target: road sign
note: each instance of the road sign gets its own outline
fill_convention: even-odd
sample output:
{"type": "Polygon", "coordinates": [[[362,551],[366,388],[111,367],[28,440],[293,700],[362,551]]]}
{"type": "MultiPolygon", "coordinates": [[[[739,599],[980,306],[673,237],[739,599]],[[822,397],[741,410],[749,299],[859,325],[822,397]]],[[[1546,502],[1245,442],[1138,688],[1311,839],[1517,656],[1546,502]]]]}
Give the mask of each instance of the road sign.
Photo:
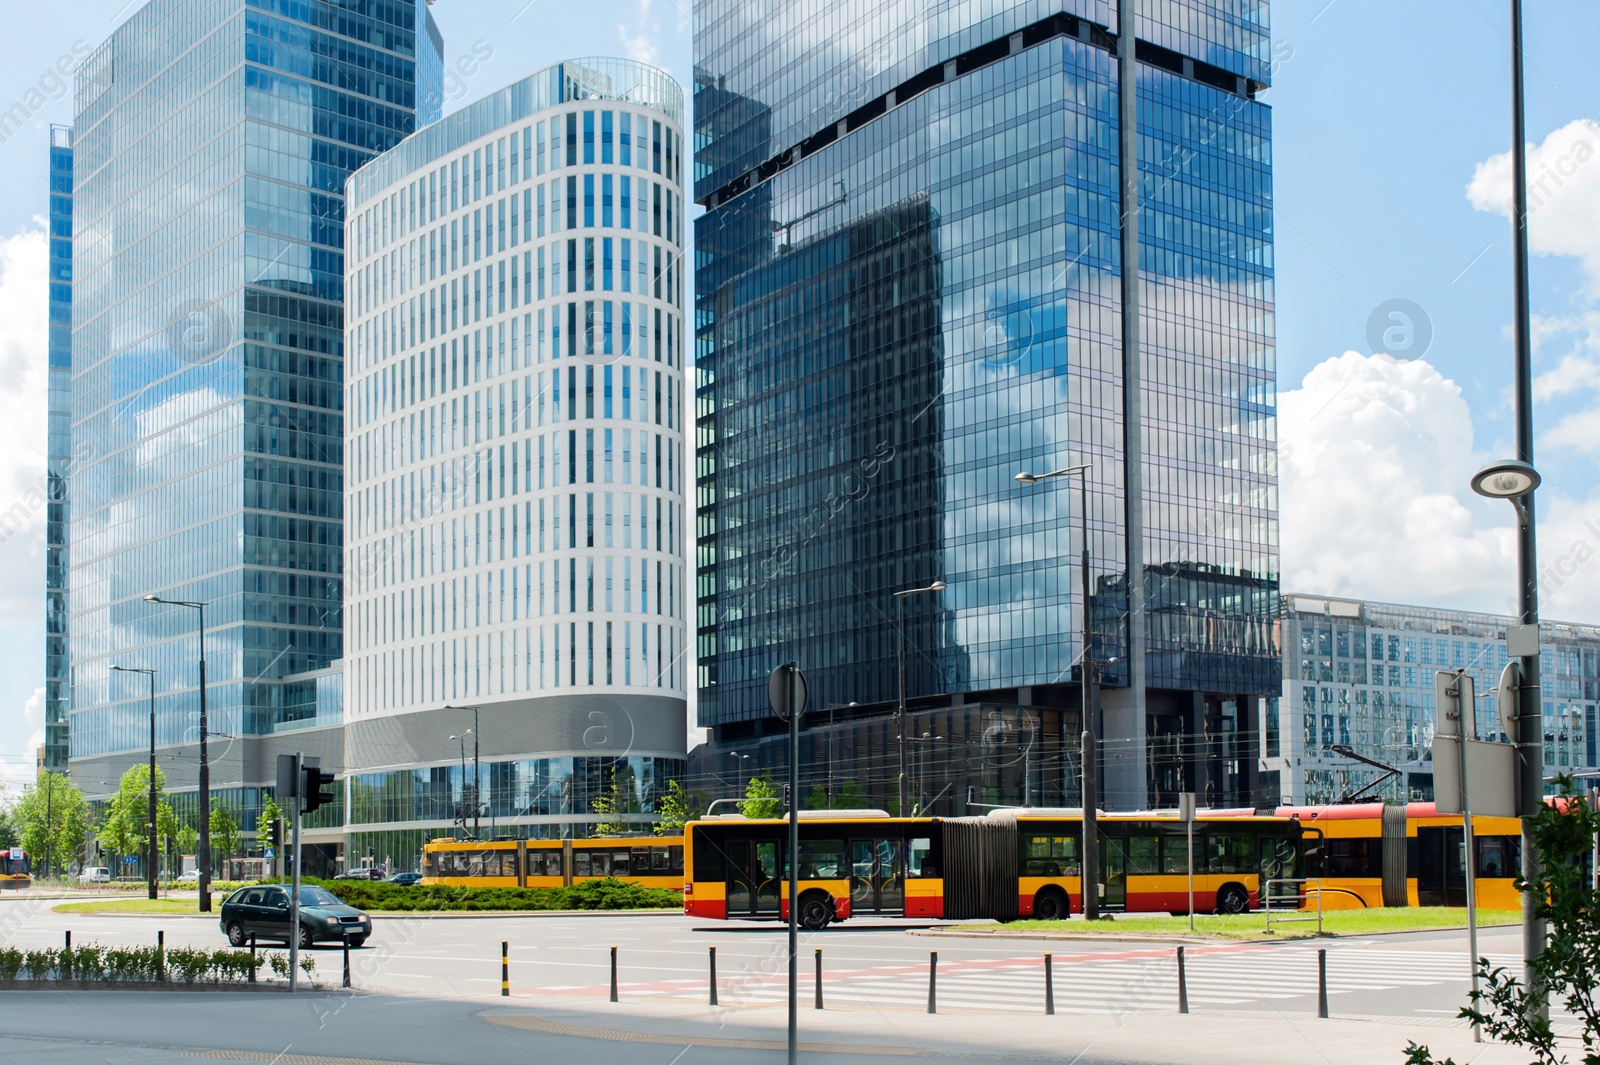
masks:
{"type": "MultiPolygon", "coordinates": [[[[1475,740],[1475,693],[1471,675],[1441,670],[1436,675],[1436,720],[1432,751],[1435,803],[1438,814],[1462,814],[1464,805],[1476,816],[1517,817],[1516,788],[1516,748],[1512,745],[1475,740]]],[[[1502,708],[1506,681],[1502,679],[1502,708]]]]}
{"type": "Polygon", "coordinates": [[[272,848],[267,848],[264,852],[264,858],[270,860],[275,859],[275,850],[272,848]]]}
{"type": "Polygon", "coordinates": [[[769,702],[776,715],[786,722],[791,719],[791,709],[796,716],[803,715],[807,701],[807,686],[803,675],[794,663],[788,663],[774,669],[769,679],[769,702]]]}
{"type": "Polygon", "coordinates": [[[1179,802],[1178,811],[1180,820],[1184,822],[1193,822],[1196,815],[1196,794],[1191,792],[1184,792],[1179,794],[1179,802]]]}

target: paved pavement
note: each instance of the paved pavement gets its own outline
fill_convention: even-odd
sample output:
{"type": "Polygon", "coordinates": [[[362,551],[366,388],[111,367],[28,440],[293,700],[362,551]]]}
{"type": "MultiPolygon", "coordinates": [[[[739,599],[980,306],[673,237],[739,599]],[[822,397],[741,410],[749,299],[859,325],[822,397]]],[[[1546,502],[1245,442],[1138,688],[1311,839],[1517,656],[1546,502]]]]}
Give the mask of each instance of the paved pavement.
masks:
{"type": "MultiPolygon", "coordinates": [[[[302,996],[18,992],[6,997],[29,1007],[0,1012],[0,1061],[57,1063],[173,1057],[177,1046],[252,1055],[215,1060],[266,1060],[288,1047],[284,1061],[626,1061],[630,1064],[765,1060],[784,1033],[787,940],[779,926],[700,923],[674,913],[642,916],[455,918],[378,917],[370,946],[353,954],[356,993],[302,996]],[[513,997],[499,998],[500,941],[511,942],[513,997]],[[707,947],[717,946],[719,1007],[708,1008],[707,947]],[[609,947],[619,947],[619,1004],[609,1003],[609,947]],[[83,1034],[64,1043],[48,1041],[64,1032],[83,1034]]],[[[1317,948],[1308,942],[1189,945],[1185,950],[1191,1016],[1178,1017],[1175,949],[1154,943],[908,937],[905,922],[852,923],[802,937],[802,1041],[854,1049],[826,1061],[867,1060],[905,1052],[986,1059],[1201,1063],[1398,1061],[1407,1038],[1427,1039],[1465,1061],[1521,1061],[1526,1057],[1472,1056],[1467,1030],[1452,1020],[1469,987],[1464,934],[1447,932],[1326,941],[1332,1022],[1316,1019],[1317,948]],[[812,1010],[813,950],[823,949],[825,1012],[812,1010]],[[929,953],[938,950],[938,1017],[926,1015],[929,953]],[[1044,1017],[1044,952],[1053,953],[1056,1017],[1044,1017]]],[[[40,902],[0,899],[0,945],[58,945],[69,927],[76,943],[148,943],[163,928],[169,945],[222,945],[215,918],[62,915],[40,902]]],[[[1516,965],[1519,932],[1485,929],[1479,946],[1496,960],[1516,965]]],[[[325,946],[312,952],[324,985],[337,985],[341,952],[325,946]]]]}

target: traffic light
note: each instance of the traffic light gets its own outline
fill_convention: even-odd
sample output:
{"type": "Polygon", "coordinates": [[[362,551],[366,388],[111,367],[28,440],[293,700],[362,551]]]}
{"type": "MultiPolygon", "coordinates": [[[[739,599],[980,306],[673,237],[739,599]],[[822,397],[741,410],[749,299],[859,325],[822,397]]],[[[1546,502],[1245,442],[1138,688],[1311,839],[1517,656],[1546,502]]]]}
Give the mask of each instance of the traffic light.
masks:
{"type": "Polygon", "coordinates": [[[303,780],[300,792],[303,803],[303,812],[309,813],[336,800],[336,796],[333,792],[320,790],[332,785],[335,779],[334,774],[323,771],[318,767],[309,765],[302,766],[303,780]]]}
{"type": "Polygon", "coordinates": [[[272,847],[275,849],[281,848],[282,844],[282,831],[283,823],[281,818],[273,818],[270,822],[270,839],[272,847]]]}

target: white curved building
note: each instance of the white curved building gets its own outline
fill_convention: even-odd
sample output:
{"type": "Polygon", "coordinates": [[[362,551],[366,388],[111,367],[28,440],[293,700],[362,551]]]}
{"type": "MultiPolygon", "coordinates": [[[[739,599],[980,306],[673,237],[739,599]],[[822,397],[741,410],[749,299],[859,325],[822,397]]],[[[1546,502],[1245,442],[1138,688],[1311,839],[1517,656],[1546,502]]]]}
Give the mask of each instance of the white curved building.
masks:
{"type": "Polygon", "coordinates": [[[662,71],[625,60],[595,59],[557,63],[427,127],[355,173],[347,185],[345,722],[351,790],[349,853],[438,834],[473,804],[473,779],[481,780],[480,829],[533,837],[587,833],[595,799],[615,781],[640,821],[684,762],[686,654],[683,267],[684,192],[683,89],[662,71]]]}

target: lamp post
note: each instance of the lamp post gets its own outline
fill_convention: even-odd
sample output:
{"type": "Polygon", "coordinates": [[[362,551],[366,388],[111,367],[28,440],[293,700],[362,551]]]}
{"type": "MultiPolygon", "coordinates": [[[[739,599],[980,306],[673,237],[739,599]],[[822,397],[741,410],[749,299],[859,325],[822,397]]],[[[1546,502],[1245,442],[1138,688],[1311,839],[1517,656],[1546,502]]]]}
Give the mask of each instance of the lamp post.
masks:
{"type": "Polygon", "coordinates": [[[151,669],[110,665],[111,670],[120,672],[144,674],[149,677],[150,701],[149,754],[148,781],[148,849],[147,886],[148,898],[154,901],[158,896],[157,871],[159,856],[157,830],[156,732],[155,680],[157,670],[151,669]]]}
{"type": "MultiPolygon", "coordinates": [[[[1509,651],[1520,662],[1516,671],[1518,717],[1515,736],[1520,770],[1518,809],[1522,819],[1521,860],[1523,877],[1531,884],[1538,882],[1542,865],[1531,830],[1531,818],[1543,803],[1543,724],[1539,686],[1538,621],[1533,494],[1542,478],[1530,463],[1521,459],[1496,461],[1481,469],[1470,482],[1474,492],[1489,498],[1507,499],[1514,505],[1518,523],[1519,630],[1508,635],[1509,651]]],[[[1538,915],[1533,892],[1523,894],[1524,987],[1535,988],[1534,962],[1546,943],[1546,921],[1538,915]]],[[[1530,394],[1521,387],[1530,380],[1524,373],[1527,352],[1522,331],[1517,347],[1517,427],[1520,451],[1532,453],[1530,394]]],[[[1547,995],[1535,1009],[1540,1017],[1548,1017],[1547,995]]]]}
{"type": "Polygon", "coordinates": [[[1091,562],[1087,517],[1087,483],[1090,465],[1081,464],[1038,475],[1027,472],[1018,473],[1014,479],[1020,484],[1031,487],[1045,480],[1076,475],[1079,485],[1080,503],[1082,631],[1081,678],[1081,772],[1083,841],[1082,846],[1082,909],[1084,917],[1091,920],[1099,918],[1099,867],[1097,811],[1098,757],[1093,717],[1095,676],[1092,631],[1090,566],[1091,562]]]}
{"type": "Polygon", "coordinates": [[[473,757],[473,838],[479,838],[479,817],[481,809],[481,775],[479,755],[479,706],[452,706],[448,705],[443,708],[449,710],[472,710],[474,725],[467,733],[473,736],[474,749],[473,757]]]}
{"type": "Polygon", "coordinates": [[[204,642],[206,602],[167,600],[154,595],[145,595],[144,601],[151,604],[173,605],[195,609],[198,615],[199,655],[199,750],[198,785],[199,818],[198,833],[198,860],[199,912],[211,912],[210,783],[210,770],[208,756],[208,724],[206,694],[206,663],[204,642]]]}
{"type": "Polygon", "coordinates": [[[927,586],[893,592],[897,608],[897,662],[898,692],[896,716],[897,720],[898,771],[898,816],[907,816],[908,795],[906,717],[904,615],[904,602],[909,596],[927,593],[936,593],[945,590],[947,586],[944,582],[936,580],[927,586]]]}
{"type": "MultiPolygon", "coordinates": [[[[465,744],[466,735],[474,735],[475,748],[476,746],[475,731],[470,729],[459,735],[452,735],[448,738],[458,740],[460,751],[460,757],[462,772],[462,800],[460,806],[460,814],[459,818],[463,831],[467,831],[466,818],[466,796],[467,778],[465,744]]],[[[476,839],[477,835],[474,830],[472,838],[476,839]]]]}

